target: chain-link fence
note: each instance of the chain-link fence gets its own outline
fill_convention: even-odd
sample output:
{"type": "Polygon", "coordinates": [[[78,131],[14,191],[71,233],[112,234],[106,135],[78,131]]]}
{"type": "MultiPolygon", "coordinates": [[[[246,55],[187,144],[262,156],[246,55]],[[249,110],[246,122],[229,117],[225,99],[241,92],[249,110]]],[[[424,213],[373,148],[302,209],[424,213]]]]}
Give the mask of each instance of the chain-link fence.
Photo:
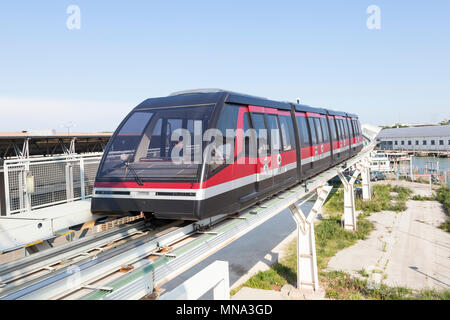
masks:
{"type": "Polygon", "coordinates": [[[4,175],[5,195],[6,215],[27,212],[36,209],[57,204],[83,199],[92,195],[93,187],[96,174],[101,157],[100,153],[85,155],[75,155],[56,157],[7,160],[4,163],[4,175]]]}

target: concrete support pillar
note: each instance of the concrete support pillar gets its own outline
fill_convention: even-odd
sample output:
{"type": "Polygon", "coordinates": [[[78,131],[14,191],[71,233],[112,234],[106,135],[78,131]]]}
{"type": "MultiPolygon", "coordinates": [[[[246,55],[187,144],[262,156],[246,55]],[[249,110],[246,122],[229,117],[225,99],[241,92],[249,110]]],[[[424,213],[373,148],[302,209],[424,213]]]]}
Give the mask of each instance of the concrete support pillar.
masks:
{"type": "Polygon", "coordinates": [[[366,159],[363,163],[361,172],[362,178],[362,192],[363,200],[371,200],[372,196],[372,192],[370,176],[370,165],[369,163],[366,159]]]}
{"type": "Polygon", "coordinates": [[[356,213],[355,202],[354,183],[356,179],[360,173],[360,169],[356,169],[353,174],[349,181],[341,172],[338,174],[343,184],[344,188],[344,228],[347,230],[351,230],[356,231],[357,227],[356,213]]]}
{"type": "Polygon", "coordinates": [[[289,208],[297,225],[297,288],[316,291],[319,289],[317,261],[315,244],[314,223],[315,218],[320,211],[328,195],[332,188],[331,186],[324,186],[317,189],[317,199],[308,215],[305,215],[298,204],[292,204],[289,208]]]}

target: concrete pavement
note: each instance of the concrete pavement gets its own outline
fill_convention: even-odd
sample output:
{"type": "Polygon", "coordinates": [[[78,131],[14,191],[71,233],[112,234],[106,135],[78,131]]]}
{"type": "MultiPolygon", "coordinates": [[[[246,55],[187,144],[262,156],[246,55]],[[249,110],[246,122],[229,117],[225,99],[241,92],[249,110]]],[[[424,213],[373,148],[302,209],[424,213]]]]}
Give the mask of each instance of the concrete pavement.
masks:
{"type": "Polygon", "coordinates": [[[404,212],[400,213],[385,211],[371,215],[368,219],[374,222],[376,227],[367,240],[361,240],[356,244],[337,253],[329,262],[328,269],[347,271],[350,275],[362,277],[357,271],[364,269],[369,275],[369,279],[375,282],[382,282],[391,286],[402,286],[414,289],[434,288],[439,289],[448,289],[450,285],[450,234],[437,227],[447,219],[440,203],[433,201],[410,201],[406,203],[408,209],[404,212]]]}

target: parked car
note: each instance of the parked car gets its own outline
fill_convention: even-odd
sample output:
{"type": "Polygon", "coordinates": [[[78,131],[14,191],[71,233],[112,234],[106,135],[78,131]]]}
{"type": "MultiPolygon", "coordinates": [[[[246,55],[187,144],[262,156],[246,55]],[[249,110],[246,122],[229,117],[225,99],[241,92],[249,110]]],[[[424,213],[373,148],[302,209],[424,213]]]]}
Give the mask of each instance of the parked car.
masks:
{"type": "Polygon", "coordinates": [[[371,181],[385,180],[386,179],[386,175],[384,173],[377,171],[372,171],[370,175],[371,175],[371,181]]]}
{"type": "MultiPolygon", "coordinates": [[[[329,180],[328,183],[331,184],[340,184],[342,183],[341,180],[337,174],[336,176],[329,180]]],[[[350,180],[354,172],[355,171],[345,170],[343,173],[344,177],[348,180],[350,180]]],[[[361,183],[360,179],[356,179],[354,183],[356,184],[360,184],[361,183]]]]}
{"type": "Polygon", "coordinates": [[[434,175],[431,175],[431,180],[433,184],[440,184],[440,182],[441,182],[439,178],[434,175]]]}

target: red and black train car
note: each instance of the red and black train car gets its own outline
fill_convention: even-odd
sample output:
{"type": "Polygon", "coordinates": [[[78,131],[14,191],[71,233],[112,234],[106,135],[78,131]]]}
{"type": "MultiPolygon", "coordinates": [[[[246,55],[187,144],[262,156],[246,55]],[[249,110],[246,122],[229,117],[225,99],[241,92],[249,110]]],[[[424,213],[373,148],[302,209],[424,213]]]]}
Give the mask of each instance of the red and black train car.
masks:
{"type": "Polygon", "coordinates": [[[361,127],[357,115],[306,106],[294,103],[280,102],[222,90],[200,90],[177,93],[166,97],[148,99],[136,107],[122,122],[108,143],[98,171],[94,187],[91,210],[95,213],[128,215],[143,213],[158,218],[173,219],[198,220],[217,215],[236,213],[279,191],[303,181],[353,156],[363,148],[363,141],[361,127]],[[209,142],[204,139],[210,129],[218,129],[223,137],[221,152],[216,148],[210,148],[211,141],[222,139],[212,138],[209,142]],[[177,146],[181,150],[178,154],[184,161],[174,161],[174,150],[177,146]],[[181,139],[174,133],[182,129],[190,135],[181,139]]]}

